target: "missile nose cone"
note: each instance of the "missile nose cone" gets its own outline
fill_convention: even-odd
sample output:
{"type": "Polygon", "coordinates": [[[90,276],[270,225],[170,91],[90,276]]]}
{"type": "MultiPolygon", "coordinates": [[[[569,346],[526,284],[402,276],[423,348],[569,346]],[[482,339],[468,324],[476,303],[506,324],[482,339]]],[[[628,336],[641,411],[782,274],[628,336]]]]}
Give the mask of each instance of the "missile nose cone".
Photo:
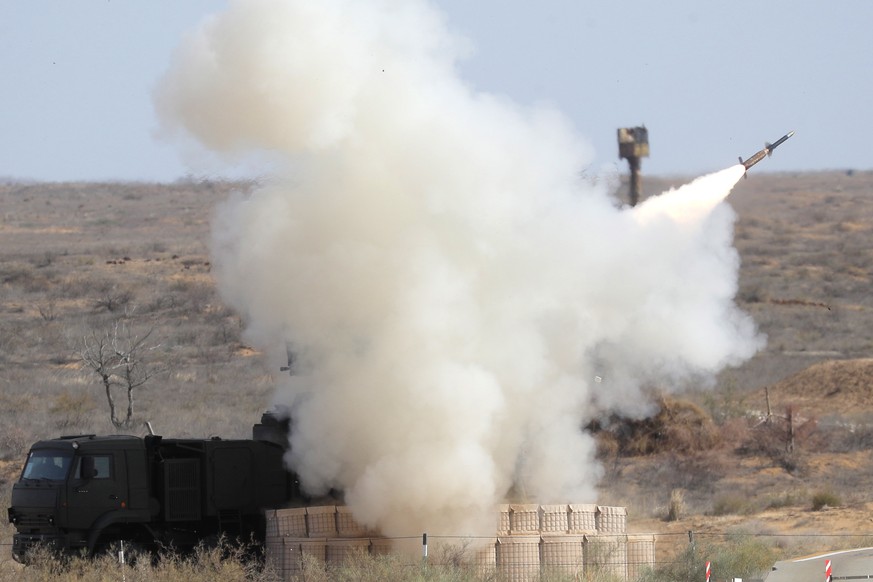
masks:
{"type": "Polygon", "coordinates": [[[795,133],[794,129],[785,136],[788,138],[792,137],[795,133]]]}

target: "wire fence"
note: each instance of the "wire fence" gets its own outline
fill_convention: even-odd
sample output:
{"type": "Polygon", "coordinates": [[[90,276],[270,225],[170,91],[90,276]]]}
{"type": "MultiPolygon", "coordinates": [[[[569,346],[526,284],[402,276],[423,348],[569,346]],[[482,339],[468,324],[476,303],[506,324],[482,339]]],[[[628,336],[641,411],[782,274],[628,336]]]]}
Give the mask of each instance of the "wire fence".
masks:
{"type": "MultiPolygon", "coordinates": [[[[268,536],[265,552],[269,566],[284,580],[298,580],[308,560],[315,560],[328,569],[345,567],[364,556],[373,559],[389,556],[397,568],[443,567],[466,573],[469,578],[518,582],[546,579],[626,580],[631,581],[651,579],[652,571],[694,572],[693,579],[703,580],[704,564],[711,561],[714,571],[724,573],[726,569],[724,549],[752,542],[773,549],[773,561],[806,554],[873,546],[873,533],[785,533],[711,532],[686,531],[651,534],[533,535],[482,536],[466,535],[417,535],[397,537],[325,538],[302,538],[290,536],[268,536]]],[[[840,573],[836,567],[832,580],[873,579],[873,572],[840,573]]],[[[11,557],[11,539],[0,540],[0,547],[5,554],[0,561],[11,557]]],[[[773,563],[763,564],[760,571],[766,573],[773,563]]],[[[725,580],[722,575],[711,580],[725,580]]],[[[817,562],[810,567],[818,568],[817,562]]]]}
{"type": "MultiPolygon", "coordinates": [[[[645,580],[656,571],[700,572],[701,581],[706,562],[713,561],[717,572],[736,567],[734,562],[746,560],[748,549],[741,546],[751,541],[773,549],[772,560],[758,565],[760,580],[779,557],[851,547],[870,546],[873,534],[791,534],[688,531],[684,532],[653,534],[548,535],[483,537],[471,536],[416,536],[385,538],[301,538],[286,536],[268,539],[267,555],[276,571],[286,580],[295,580],[302,575],[307,559],[322,562],[329,567],[341,567],[361,555],[377,556],[392,554],[408,567],[419,567],[422,563],[464,570],[476,579],[505,580],[520,582],[539,580],[547,575],[556,579],[617,580],[645,580]]],[[[852,578],[833,576],[834,580],[852,578]]]]}
{"type": "MultiPolygon", "coordinates": [[[[867,540],[873,546],[873,532],[867,533],[795,533],[791,534],[733,531],[727,532],[699,531],[689,530],[685,532],[673,532],[649,534],[655,536],[657,543],[666,543],[672,540],[679,546],[687,545],[695,540],[716,539],[739,539],[743,538],[785,540],[807,540],[811,541],[822,540],[867,540]]],[[[428,540],[446,539],[461,540],[494,539],[493,536],[455,535],[429,535],[428,540]]],[[[395,540],[422,540],[421,535],[385,538],[395,540]]],[[[7,546],[13,546],[11,540],[0,541],[0,547],[7,546]]]]}

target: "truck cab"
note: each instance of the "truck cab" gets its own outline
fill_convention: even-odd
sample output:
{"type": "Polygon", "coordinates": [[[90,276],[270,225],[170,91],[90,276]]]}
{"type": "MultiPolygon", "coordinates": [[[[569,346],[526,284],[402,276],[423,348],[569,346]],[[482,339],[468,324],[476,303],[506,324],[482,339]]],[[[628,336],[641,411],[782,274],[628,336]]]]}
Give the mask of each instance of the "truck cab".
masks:
{"type": "Polygon", "coordinates": [[[13,538],[13,558],[25,563],[28,549],[36,544],[51,545],[62,551],[93,553],[121,540],[145,547],[164,545],[183,550],[222,535],[261,542],[264,537],[264,510],[302,502],[296,477],[284,469],[283,458],[286,448],[275,435],[277,424],[260,424],[254,440],[194,439],[167,439],[153,434],[145,437],[78,435],[36,442],[31,448],[19,481],[14,484],[8,518],[18,531],[13,538]]]}
{"type": "Polygon", "coordinates": [[[32,446],[18,482],[14,484],[8,517],[18,530],[13,539],[13,558],[22,562],[27,549],[34,544],[49,544],[72,550],[84,549],[93,550],[101,533],[120,524],[149,520],[145,447],[141,438],[129,436],[109,436],[79,435],[37,442],[32,446]]]}

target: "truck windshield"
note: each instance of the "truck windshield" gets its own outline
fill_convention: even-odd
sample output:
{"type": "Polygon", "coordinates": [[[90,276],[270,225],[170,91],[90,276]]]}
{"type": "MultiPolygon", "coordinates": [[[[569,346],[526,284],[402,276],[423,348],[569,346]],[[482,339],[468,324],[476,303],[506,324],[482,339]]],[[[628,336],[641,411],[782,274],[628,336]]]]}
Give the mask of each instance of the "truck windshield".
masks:
{"type": "Polygon", "coordinates": [[[73,456],[72,452],[59,451],[53,450],[37,450],[30,453],[22,475],[22,479],[26,479],[37,480],[42,479],[62,481],[66,478],[73,456]]]}

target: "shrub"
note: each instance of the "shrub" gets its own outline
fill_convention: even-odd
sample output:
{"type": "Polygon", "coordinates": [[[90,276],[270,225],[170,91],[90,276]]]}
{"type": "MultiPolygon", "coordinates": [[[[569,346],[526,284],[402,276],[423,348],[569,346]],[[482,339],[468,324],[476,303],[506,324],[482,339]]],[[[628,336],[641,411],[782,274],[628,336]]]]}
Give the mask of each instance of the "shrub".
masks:
{"type": "Polygon", "coordinates": [[[83,392],[77,395],[65,390],[56,397],[49,410],[54,415],[58,417],[56,422],[59,429],[64,429],[79,426],[88,421],[90,416],[93,414],[96,407],[96,402],[89,393],[83,392]]]}
{"type": "Polygon", "coordinates": [[[812,508],[814,511],[818,511],[833,507],[837,507],[841,505],[841,500],[837,495],[829,491],[820,491],[813,494],[812,501],[812,508]]]}
{"type": "Polygon", "coordinates": [[[808,455],[804,448],[816,431],[817,423],[816,419],[808,419],[799,424],[792,425],[791,417],[794,412],[790,411],[784,416],[774,416],[766,422],[760,424],[748,433],[748,437],[736,451],[745,455],[764,455],[770,458],[774,463],[790,474],[797,476],[802,475],[807,471],[808,455]]]}
{"type": "Polygon", "coordinates": [[[47,301],[37,304],[37,309],[41,318],[46,322],[54,321],[57,317],[56,302],[52,299],[48,299],[47,301]]]}
{"type": "Polygon", "coordinates": [[[766,509],[778,509],[798,505],[798,500],[796,495],[790,492],[786,492],[778,496],[770,498],[767,502],[765,506],[766,509]]]}
{"type": "Polygon", "coordinates": [[[735,494],[730,494],[717,497],[713,503],[712,514],[717,516],[726,515],[746,515],[754,512],[754,508],[747,497],[735,494]]]}
{"type": "Polygon", "coordinates": [[[107,290],[94,300],[94,307],[96,311],[104,310],[108,312],[115,312],[125,307],[133,301],[134,297],[133,291],[126,289],[120,289],[115,286],[107,290]]]}
{"type": "Polygon", "coordinates": [[[18,427],[10,427],[5,429],[0,434],[0,460],[10,461],[13,460],[21,460],[28,449],[30,444],[28,437],[22,429],[18,427]]]}
{"type": "Polygon", "coordinates": [[[713,579],[722,580],[736,578],[762,578],[764,573],[769,571],[776,558],[776,554],[773,548],[752,537],[737,535],[717,544],[703,542],[690,546],[674,560],[645,573],[639,578],[639,582],[674,582],[680,580],[705,580],[704,570],[706,561],[710,561],[712,565],[713,579]]]}
{"type": "Polygon", "coordinates": [[[667,521],[678,521],[685,511],[685,504],[684,491],[681,489],[672,489],[667,515],[666,517],[667,521]]]}
{"type": "Polygon", "coordinates": [[[604,431],[611,433],[617,441],[620,454],[624,456],[650,455],[668,452],[676,452],[685,454],[712,450],[719,444],[719,431],[707,412],[692,402],[663,395],[659,402],[660,409],[656,415],[642,419],[611,418],[607,427],[589,426],[591,432],[604,431]]]}
{"type": "Polygon", "coordinates": [[[873,445],[873,426],[871,426],[869,418],[864,418],[859,422],[848,427],[844,426],[829,427],[826,431],[821,431],[822,435],[820,450],[835,453],[851,452],[870,449],[873,445]]]}
{"type": "Polygon", "coordinates": [[[12,262],[6,262],[0,269],[0,283],[25,287],[31,286],[37,277],[32,266],[20,263],[12,262]]]}
{"type": "Polygon", "coordinates": [[[188,312],[201,313],[212,303],[217,301],[216,291],[213,285],[183,279],[177,279],[170,285],[170,289],[174,296],[174,303],[184,307],[188,312]]]}

